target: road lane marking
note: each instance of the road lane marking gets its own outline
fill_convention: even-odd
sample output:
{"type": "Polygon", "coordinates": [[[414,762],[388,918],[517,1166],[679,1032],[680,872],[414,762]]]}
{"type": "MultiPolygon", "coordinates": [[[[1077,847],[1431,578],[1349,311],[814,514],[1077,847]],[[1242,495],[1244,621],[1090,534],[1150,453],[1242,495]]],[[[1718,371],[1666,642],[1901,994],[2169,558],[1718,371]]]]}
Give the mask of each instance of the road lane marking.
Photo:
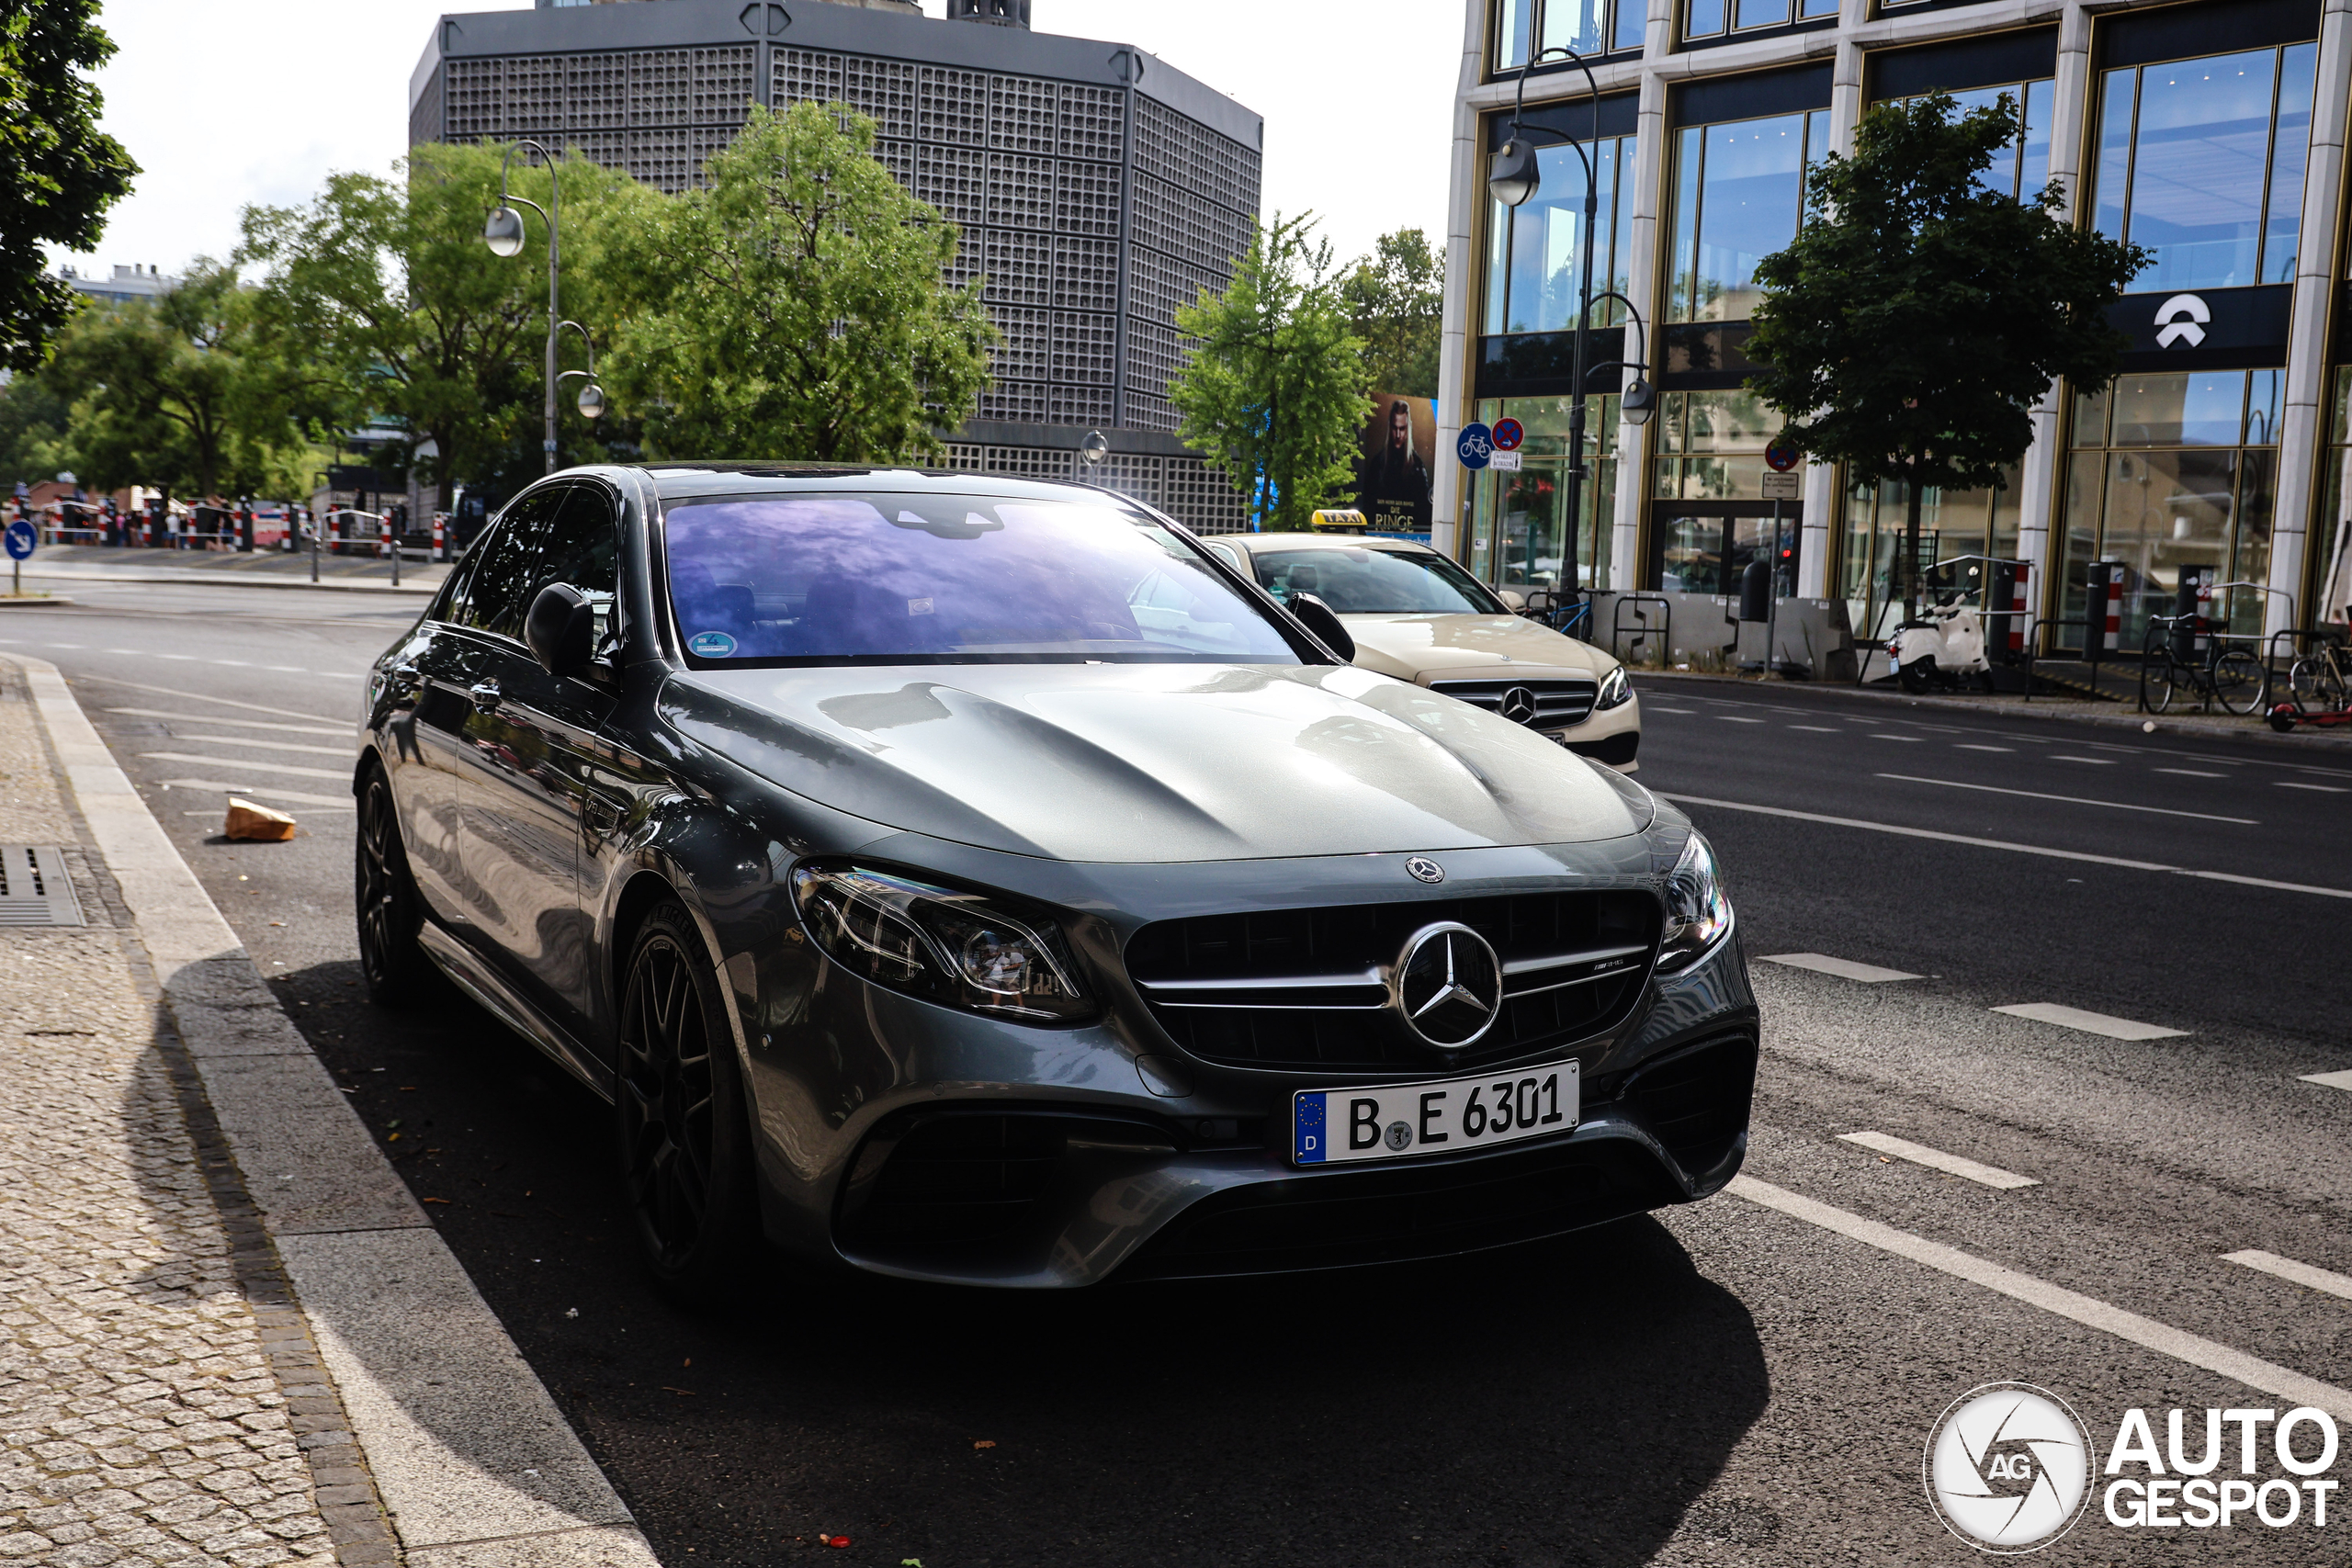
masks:
{"type": "Polygon", "coordinates": [[[2210,779],[2228,777],[2226,773],[2191,769],[2158,767],[2152,770],[2155,773],[2210,779]]]}
{"type": "Polygon", "coordinates": [[[2352,1070],[2301,1076],[2300,1080],[2335,1089],[2352,1091],[2352,1070]]]}
{"type": "Polygon", "coordinates": [[[1841,1140],[1999,1190],[2015,1190],[2041,1184],[2038,1180],[1984,1164],[1880,1133],[1865,1131],[1837,1135],[1841,1140]]]}
{"type": "Polygon", "coordinates": [[[1697,710],[1677,707],[1671,707],[1653,703],[1646,705],[1649,711],[1689,716],[1694,714],[1697,710]]]}
{"type": "Polygon", "coordinates": [[[2235,1263],[2311,1289],[2352,1301],[2352,1278],[2257,1249],[2247,1249],[2222,1256],[2223,1260],[2235,1263]]]}
{"type": "Polygon", "coordinates": [[[1659,797],[1683,805],[1693,805],[2013,852],[2272,889],[2352,899],[2352,889],[2301,884],[2020,843],[1786,808],[1668,792],[1656,792],[1659,797]]]}
{"type": "Polygon", "coordinates": [[[2092,765],[2116,765],[2120,759],[2110,758],[2096,758],[2067,754],[2051,754],[2051,760],[2062,761],[2085,763],[2092,765]]]}
{"type": "Polygon", "coordinates": [[[2352,793],[2345,787],[2281,780],[2273,782],[2276,787],[2327,793],[2352,793]]]}
{"type": "Polygon", "coordinates": [[[216,755],[167,752],[142,752],[141,756],[147,759],[222,766],[243,771],[280,775],[343,780],[351,777],[351,769],[326,769],[276,762],[261,762],[216,755]]]}
{"type": "Polygon", "coordinates": [[[2015,752],[2015,748],[1974,743],[1956,743],[1956,749],[1976,751],[2011,754],[2015,752]]]}
{"type": "Polygon", "coordinates": [[[1813,971],[1863,983],[1883,983],[1917,979],[1920,976],[1813,953],[1795,953],[1777,955],[1763,955],[1761,961],[1813,971]]]}
{"type": "Polygon", "coordinates": [[[173,739],[188,742],[216,744],[337,757],[355,757],[356,746],[322,746],[231,735],[174,734],[173,739]]]}
{"type": "Polygon", "coordinates": [[[206,791],[226,795],[254,795],[260,798],[292,802],[314,807],[354,809],[356,804],[347,796],[336,796],[290,791],[266,786],[260,786],[198,779],[175,779],[161,782],[164,788],[206,791]]]}
{"type": "Polygon", "coordinates": [[[118,707],[103,710],[113,715],[199,723],[213,726],[340,737],[352,734],[354,727],[347,725],[303,725],[246,720],[208,716],[192,716],[184,712],[128,707],[118,707]]]}
{"type": "Polygon", "coordinates": [[[1924,743],[1925,737],[1881,732],[1874,732],[1871,738],[1893,741],[1913,743],[1924,743]]]}
{"type": "Polygon", "coordinates": [[[1752,724],[1762,724],[1769,721],[1761,718],[1747,716],[1717,715],[1719,721],[1752,724]]]}
{"type": "Polygon", "coordinates": [[[2340,1420],[2352,1420],[2352,1392],[1980,1258],[1795,1193],[1742,1174],[1728,1183],[1728,1191],[1788,1216],[1984,1288],[2115,1337],[2301,1404],[2323,1409],[2340,1420]]]}
{"type": "Polygon", "coordinates": [[[2189,1032],[2158,1026],[2052,1003],[2028,1003],[1992,1008],[1996,1013],[2028,1019],[2119,1040],[2138,1041],[2183,1036],[2189,1032]]]}
{"type": "Polygon", "coordinates": [[[1880,773],[1876,776],[1895,781],[1963,789],[2052,801],[2250,826],[2261,825],[2255,819],[2098,800],[1947,780],[1880,773]]]}
{"type": "MultiPolygon", "coordinates": [[[[167,695],[273,715],[282,718],[304,719],[322,726],[332,727],[332,732],[339,734],[354,733],[356,728],[343,719],[202,694],[153,686],[98,674],[83,674],[71,677],[74,682],[93,682],[121,686],[146,695],[167,695]]],[[[186,718],[197,716],[177,715],[173,716],[186,718]]]]}
{"type": "Polygon", "coordinates": [[[1790,729],[1820,733],[1844,733],[1841,729],[1832,727],[1806,725],[1791,725],[1786,727],[1790,729]]]}

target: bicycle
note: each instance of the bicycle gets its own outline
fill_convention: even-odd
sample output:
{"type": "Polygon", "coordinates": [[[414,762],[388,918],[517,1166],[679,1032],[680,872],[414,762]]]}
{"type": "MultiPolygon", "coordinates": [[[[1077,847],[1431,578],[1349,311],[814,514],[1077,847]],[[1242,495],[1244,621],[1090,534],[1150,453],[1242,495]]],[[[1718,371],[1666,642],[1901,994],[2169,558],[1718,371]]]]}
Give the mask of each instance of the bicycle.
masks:
{"type": "Polygon", "coordinates": [[[2295,707],[2303,714],[2314,711],[2340,713],[2352,706],[2352,650],[2342,641],[2332,637],[2321,642],[2314,653],[2297,660],[2289,671],[2289,684],[2295,707]]]}
{"type": "Polygon", "coordinates": [[[1564,600],[1552,590],[1539,588],[1527,592],[1525,607],[1519,613],[1524,617],[1567,636],[1589,637],[1577,629],[1581,624],[1589,633],[1591,624],[1591,604],[1589,599],[1580,595],[1564,600]]]}
{"type": "Polygon", "coordinates": [[[2226,645],[2222,636],[2210,635],[2205,616],[2152,616],[2143,645],[2139,704],[2143,712],[2167,713],[2176,698],[2193,694],[2208,711],[2217,701],[2227,713],[2248,717],[2264,711],[2269,673],[2260,660],[2245,647],[2226,645]],[[2206,636],[2207,647],[2201,660],[2185,660],[2175,651],[2172,639],[2177,629],[2206,636]]]}

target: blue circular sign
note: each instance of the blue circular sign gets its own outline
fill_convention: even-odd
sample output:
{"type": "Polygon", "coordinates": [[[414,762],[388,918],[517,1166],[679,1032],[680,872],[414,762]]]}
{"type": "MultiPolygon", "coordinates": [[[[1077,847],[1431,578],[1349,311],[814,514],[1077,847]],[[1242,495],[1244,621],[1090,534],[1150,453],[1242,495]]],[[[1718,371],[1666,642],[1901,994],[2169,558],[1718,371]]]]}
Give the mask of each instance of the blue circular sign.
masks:
{"type": "Polygon", "coordinates": [[[32,525],[20,519],[9,523],[5,531],[5,548],[11,558],[22,561],[33,554],[38,542],[38,536],[32,525]]]}
{"type": "Polygon", "coordinates": [[[1803,454],[1795,446],[1783,443],[1775,442],[1768,446],[1765,456],[1766,463],[1776,472],[1787,472],[1796,468],[1802,460],[1803,454]]]}
{"type": "Polygon", "coordinates": [[[1457,443],[1457,452],[1463,466],[1475,470],[1487,468],[1492,450],[1492,433],[1484,423],[1473,422],[1463,428],[1457,443]]]}
{"type": "Polygon", "coordinates": [[[1524,439],[1524,429],[1521,423],[1513,418],[1507,417],[1498,421],[1492,428],[1491,442],[1495,449],[1507,452],[1518,450],[1524,439]]]}

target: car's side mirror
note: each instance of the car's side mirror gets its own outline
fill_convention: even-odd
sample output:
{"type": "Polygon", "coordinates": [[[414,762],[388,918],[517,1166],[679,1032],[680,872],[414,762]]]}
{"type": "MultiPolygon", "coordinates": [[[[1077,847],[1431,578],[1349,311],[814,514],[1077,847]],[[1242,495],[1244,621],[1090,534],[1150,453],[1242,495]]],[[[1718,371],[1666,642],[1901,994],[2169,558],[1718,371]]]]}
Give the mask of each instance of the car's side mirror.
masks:
{"type": "Polygon", "coordinates": [[[1301,592],[1291,593],[1287,607],[1307,630],[1342,660],[1352,663],[1356,654],[1356,645],[1335,612],[1322,600],[1315,594],[1301,592]]]}
{"type": "Polygon", "coordinates": [[[594,605],[587,596],[568,583],[547,584],[533,600],[525,618],[524,640],[536,660],[551,674],[560,677],[580,673],[594,659],[594,605]]]}
{"type": "Polygon", "coordinates": [[[1524,595],[1514,590],[1507,588],[1500,588],[1496,590],[1497,594],[1509,611],[1516,615],[1526,609],[1528,601],[1524,595]]]}

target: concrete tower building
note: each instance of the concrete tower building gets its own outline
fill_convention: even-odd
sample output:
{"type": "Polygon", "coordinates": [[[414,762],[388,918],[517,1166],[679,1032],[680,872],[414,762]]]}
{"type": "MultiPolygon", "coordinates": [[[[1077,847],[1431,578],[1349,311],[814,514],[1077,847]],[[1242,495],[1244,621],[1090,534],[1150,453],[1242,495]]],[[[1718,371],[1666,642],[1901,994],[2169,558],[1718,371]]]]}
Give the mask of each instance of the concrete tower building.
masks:
{"type": "Polygon", "coordinates": [[[1166,385],[1180,358],[1175,308],[1227,283],[1258,217],[1262,121],[1254,112],[1133,47],[1031,31],[1029,0],[950,0],[948,19],[926,18],[910,0],[540,0],[537,9],[443,16],[411,80],[410,141],[493,141],[526,136],[570,148],[673,193],[699,182],[703,163],[738,132],[749,104],[843,101],[876,122],[876,154],[907,188],[962,227],[956,276],[986,276],[983,297],[1003,336],[994,361],[995,382],[949,444],[952,463],[978,470],[1071,478],[1084,434],[1101,429],[1112,453],[1089,477],[1157,504],[1200,530],[1230,531],[1246,522],[1238,494],[1178,440],[1166,385]]]}

